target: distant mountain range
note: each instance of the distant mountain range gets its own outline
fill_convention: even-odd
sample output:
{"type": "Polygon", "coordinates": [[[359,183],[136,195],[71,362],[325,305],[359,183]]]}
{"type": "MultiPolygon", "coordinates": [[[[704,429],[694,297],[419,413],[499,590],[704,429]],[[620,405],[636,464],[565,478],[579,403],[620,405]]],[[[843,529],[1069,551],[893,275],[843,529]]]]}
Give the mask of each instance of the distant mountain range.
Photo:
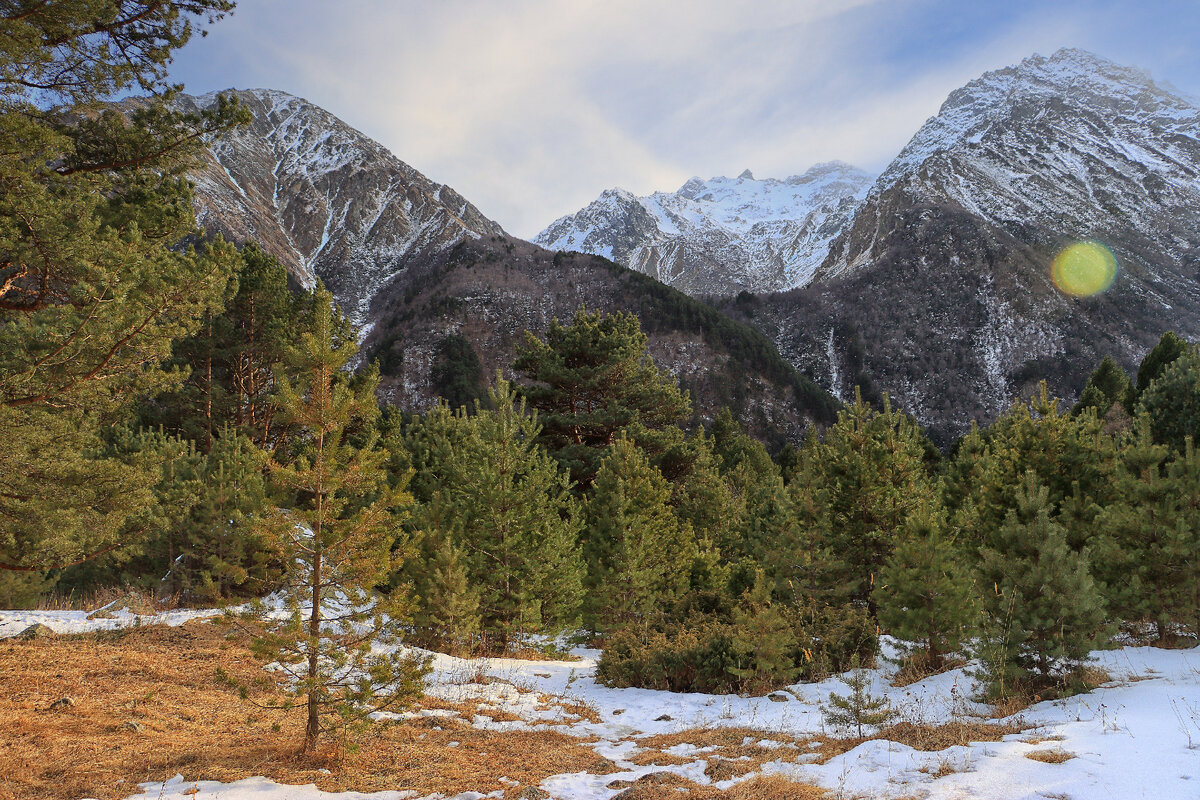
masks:
{"type": "Polygon", "coordinates": [[[542,331],[553,316],[568,317],[578,305],[639,312],[652,335],[651,354],[689,386],[704,414],[730,402],[760,434],[796,436],[810,419],[828,420],[831,407],[796,371],[846,399],[858,384],[870,397],[886,392],[944,444],[976,420],[989,421],[1043,377],[1063,396],[1074,397],[1102,355],[1112,355],[1130,369],[1167,328],[1196,339],[1200,327],[1200,109],[1142,73],[1074,49],[985,74],[955,91],[876,180],[846,163],[821,164],[791,179],[693,178],[677,191],[640,198],[612,189],[581,211],[552,223],[531,245],[514,239],[453,190],[430,180],[327,112],[288,94],[263,90],[237,93],[255,115],[251,126],[211,145],[209,164],[195,175],[201,223],[238,241],[254,236],[284,260],[298,282],[324,281],[365,332],[364,348],[388,365],[384,393],[397,404],[422,408],[437,394],[430,375],[446,336],[464,336],[489,370],[506,365],[523,330],[542,331]],[[1113,251],[1121,267],[1112,289],[1091,298],[1065,295],[1050,281],[1050,263],[1062,248],[1081,239],[1102,242],[1113,251]],[[711,300],[703,306],[656,281],[711,300]]]}
{"type": "Polygon", "coordinates": [[[693,295],[730,295],[741,291],[764,292],[784,290],[807,284],[828,254],[830,243],[841,231],[871,185],[870,175],[848,164],[833,162],[815,165],[802,175],[781,179],[756,180],[748,169],[736,178],[715,177],[706,181],[694,176],[674,193],[659,192],[640,199],[621,189],[608,190],[583,210],[555,221],[533,239],[536,243],[553,250],[575,250],[604,256],[693,295]]]}

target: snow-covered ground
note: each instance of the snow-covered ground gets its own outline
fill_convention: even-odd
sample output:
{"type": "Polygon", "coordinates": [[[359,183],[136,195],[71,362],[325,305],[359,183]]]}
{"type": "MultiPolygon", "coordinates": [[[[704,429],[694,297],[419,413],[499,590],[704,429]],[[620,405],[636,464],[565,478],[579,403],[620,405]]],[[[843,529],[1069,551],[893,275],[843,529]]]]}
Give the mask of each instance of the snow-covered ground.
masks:
{"type": "MultiPolygon", "coordinates": [[[[786,740],[827,733],[819,705],[833,692],[847,692],[838,677],[757,698],[606,688],[593,680],[599,652],[578,648],[573,661],[528,661],[501,658],[468,660],[435,654],[428,694],[451,702],[474,701],[478,711],[502,710],[521,719],[497,722],[479,713],[467,722],[491,730],[527,729],[550,725],[557,731],[598,740],[591,747],[625,771],[603,775],[571,774],[549,777],[541,787],[560,800],[608,800],[621,790],[606,788],[615,780],[631,780],[651,772],[671,771],[705,785],[706,750],[683,743],[669,751],[696,760],[672,766],[637,766],[629,760],[642,749],[638,741],[647,736],[716,727],[753,728],[763,732],[760,745],[778,747],[779,759],[765,763],[760,770],[828,787],[841,797],[958,799],[1176,800],[1200,799],[1200,648],[1183,650],[1131,647],[1094,653],[1094,665],[1108,672],[1111,682],[1085,695],[1035,705],[1017,715],[1025,731],[1000,740],[924,753],[894,742],[873,739],[821,765],[786,740]],[[1026,756],[1054,749],[1073,756],[1062,763],[1045,763],[1026,756]]],[[[869,670],[872,693],[887,696],[902,720],[934,724],[985,710],[970,700],[976,683],[962,668],[901,688],[888,686],[891,669],[869,670]]],[[[261,777],[226,784],[177,780],[143,785],[135,800],[291,800],[418,800],[413,792],[327,793],[312,787],[281,786],[261,777]]],[[[151,623],[180,624],[216,611],[183,611],[142,618],[120,611],[111,619],[87,620],[84,611],[0,612],[0,637],[12,636],[36,622],[65,633],[151,623]]],[[[421,715],[456,715],[455,710],[427,709],[421,715]]],[[[459,795],[458,800],[495,796],[470,792],[459,795]]],[[[724,789],[734,780],[714,784],[724,789]]]]}

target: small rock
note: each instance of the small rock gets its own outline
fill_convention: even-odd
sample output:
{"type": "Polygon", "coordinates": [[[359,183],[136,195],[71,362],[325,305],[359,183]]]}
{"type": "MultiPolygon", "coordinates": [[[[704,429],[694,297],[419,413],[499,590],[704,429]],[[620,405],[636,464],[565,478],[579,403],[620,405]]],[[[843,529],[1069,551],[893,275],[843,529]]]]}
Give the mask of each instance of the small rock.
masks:
{"type": "Polygon", "coordinates": [[[69,696],[65,696],[53,702],[49,707],[49,710],[53,711],[72,707],[75,705],[75,701],[69,696]]]}
{"type": "Polygon", "coordinates": [[[325,768],[321,768],[317,770],[318,774],[320,774],[327,775],[332,774],[330,770],[325,768]]]}
{"type": "Polygon", "coordinates": [[[546,800],[551,797],[550,793],[538,787],[530,786],[525,789],[517,796],[517,800],[546,800]]]}
{"type": "Polygon", "coordinates": [[[47,636],[51,636],[55,635],[54,630],[47,626],[41,623],[35,623],[21,631],[16,638],[29,640],[45,638],[47,636]]]}
{"type": "Polygon", "coordinates": [[[124,723],[123,726],[124,729],[134,732],[142,732],[143,728],[142,724],[138,722],[133,720],[129,720],[124,723]]]}
{"type": "Polygon", "coordinates": [[[776,692],[768,695],[768,700],[775,702],[788,702],[789,698],[787,694],[780,692],[776,692]]]}
{"type": "Polygon", "coordinates": [[[623,714],[625,711],[625,709],[614,709],[611,713],[615,716],[623,714]]]}
{"type": "Polygon", "coordinates": [[[673,721],[673,717],[668,714],[663,714],[658,717],[656,717],[654,721],[658,722],[669,721],[673,721]]]}

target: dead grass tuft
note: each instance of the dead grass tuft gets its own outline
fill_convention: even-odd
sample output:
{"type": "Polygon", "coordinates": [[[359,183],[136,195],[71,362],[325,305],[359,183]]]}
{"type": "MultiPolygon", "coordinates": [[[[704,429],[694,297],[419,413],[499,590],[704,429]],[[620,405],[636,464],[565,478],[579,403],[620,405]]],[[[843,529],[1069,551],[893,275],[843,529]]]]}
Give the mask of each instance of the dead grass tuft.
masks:
{"type": "Polygon", "coordinates": [[[639,752],[626,759],[637,766],[675,766],[693,763],[697,759],[696,755],[685,757],[653,750],[639,752]]]}
{"type": "Polygon", "coordinates": [[[181,772],[187,780],[232,781],[260,774],[284,784],[316,783],[324,791],[416,790],[418,794],[502,791],[501,776],[534,787],[550,775],[582,771],[604,774],[616,768],[575,739],[550,731],[492,733],[442,719],[373,724],[359,740],[358,747],[340,754],[335,746],[308,757],[297,751],[303,728],[303,710],[265,710],[262,704],[280,699],[278,691],[244,645],[227,641],[219,627],[196,621],[178,628],[151,626],[26,641],[0,639],[0,715],[4,728],[0,741],[1,800],[74,800],[82,796],[111,800],[128,795],[136,783],[161,781],[181,772]],[[75,703],[51,712],[50,705],[68,695],[75,703]],[[231,682],[250,687],[244,699],[231,682]],[[229,678],[217,681],[218,668],[229,678]]]}
{"type": "Polygon", "coordinates": [[[893,687],[902,688],[929,677],[936,675],[964,666],[967,661],[959,658],[946,659],[938,668],[931,667],[925,659],[911,658],[904,662],[894,676],[891,683],[893,687]]]}
{"type": "Polygon", "coordinates": [[[1033,751],[1025,754],[1026,758],[1044,763],[1057,764],[1063,763],[1076,757],[1074,754],[1059,748],[1033,751]]]}
{"type": "Polygon", "coordinates": [[[798,783],[777,775],[762,776],[757,775],[738,783],[724,791],[708,786],[701,785],[671,773],[651,773],[634,782],[618,781],[609,784],[609,788],[623,788],[611,800],[825,800],[831,796],[827,790],[808,784],[798,783]]]}
{"type": "Polygon", "coordinates": [[[996,742],[1006,736],[1022,732],[1028,729],[1018,722],[1004,724],[968,719],[957,719],[942,725],[923,725],[904,722],[886,728],[873,738],[884,739],[907,745],[918,751],[933,752],[956,746],[964,746],[977,742],[996,742]]]}

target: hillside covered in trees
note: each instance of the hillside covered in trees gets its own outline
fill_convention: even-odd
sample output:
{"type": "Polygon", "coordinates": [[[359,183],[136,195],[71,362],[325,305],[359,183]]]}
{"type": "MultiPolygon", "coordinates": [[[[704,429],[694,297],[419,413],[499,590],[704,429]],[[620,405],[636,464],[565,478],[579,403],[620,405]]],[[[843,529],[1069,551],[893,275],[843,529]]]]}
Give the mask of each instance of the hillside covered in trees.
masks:
{"type": "MultiPolygon", "coordinates": [[[[179,607],[229,607],[223,621],[272,672],[287,709],[304,708],[298,759],[346,749],[368,714],[402,712],[425,691],[424,677],[438,658],[562,654],[571,636],[600,650],[595,678],[607,687],[759,696],[842,672],[857,676],[830,725],[878,726],[860,671],[888,655],[912,681],[974,662],[983,701],[1066,697],[1096,685],[1087,657],[1116,639],[1173,648],[1200,642],[1200,463],[1193,444],[1200,426],[1200,347],[1167,332],[1131,376],[1109,358],[1096,366],[1078,403],[1069,408],[1044,388],[940,451],[914,420],[871,391],[838,408],[748,329],[643,277],[589,257],[564,254],[553,259],[615,274],[640,313],[584,307],[510,342],[513,358],[499,373],[485,376],[471,348],[447,335],[432,373],[443,398],[419,409],[386,405],[388,360],[405,358],[403,327],[418,298],[438,302],[436,287],[463,280],[493,251],[464,245],[388,309],[388,321],[365,340],[323,285],[301,291],[267,250],[199,235],[186,174],[206,138],[246,123],[245,109],[231,97],[194,113],[171,106],[164,64],[198,24],[232,9],[226,1],[50,3],[28,1],[2,10],[0,188],[0,607],[17,608],[117,587],[137,588],[179,607]],[[689,389],[651,356],[649,333],[687,329],[727,357],[723,377],[752,367],[804,402],[814,420],[800,446],[753,438],[729,406],[699,420],[689,389]],[[121,114],[103,102],[135,85],[148,94],[136,111],[121,114]]],[[[220,668],[213,679],[248,698],[263,687],[220,668]]],[[[731,381],[708,392],[737,406],[749,403],[731,381]]]]}

